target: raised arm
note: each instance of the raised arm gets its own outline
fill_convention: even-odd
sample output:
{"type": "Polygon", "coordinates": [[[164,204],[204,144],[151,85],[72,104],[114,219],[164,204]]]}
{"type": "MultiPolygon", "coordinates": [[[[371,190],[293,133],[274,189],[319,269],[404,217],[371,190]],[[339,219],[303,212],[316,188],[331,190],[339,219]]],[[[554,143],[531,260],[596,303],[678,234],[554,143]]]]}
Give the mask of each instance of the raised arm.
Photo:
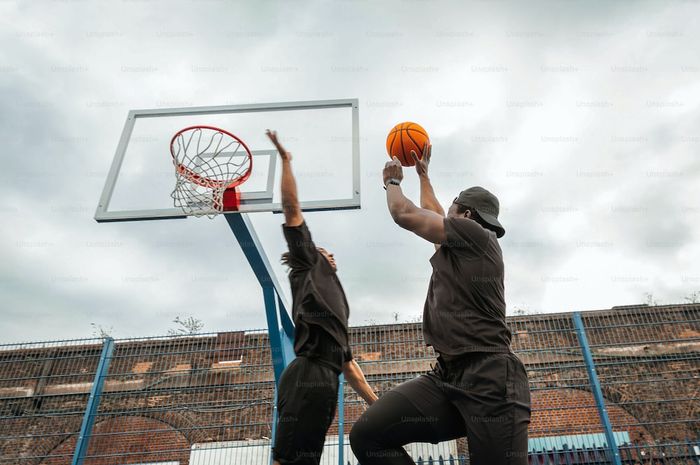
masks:
{"type": "MultiPolygon", "coordinates": [[[[432,145],[426,143],[423,150],[423,156],[419,159],[415,152],[411,150],[411,155],[414,160],[420,184],[420,203],[422,208],[432,211],[445,218],[445,212],[437,199],[428,174],[428,167],[431,159],[432,145]]],[[[436,251],[440,248],[440,244],[434,244],[436,251]]]]}
{"type": "Polygon", "coordinates": [[[267,135],[278,151],[282,164],[281,187],[281,201],[286,225],[291,227],[298,226],[304,222],[298,198],[296,183],[292,170],[291,163],[292,158],[291,153],[285,150],[278,140],[276,131],[266,130],[267,135]]]}
{"type": "Polygon", "coordinates": [[[434,244],[440,245],[446,238],[443,216],[431,210],[418,207],[404,195],[399,184],[404,179],[401,165],[395,156],[392,161],[386,163],[383,173],[383,177],[387,193],[387,204],[392,218],[399,226],[412,232],[434,244]]]}
{"type": "Polygon", "coordinates": [[[370,405],[374,403],[378,398],[378,397],[367,382],[363,373],[357,362],[353,359],[344,363],[343,368],[343,373],[346,380],[355,391],[370,405]]]}
{"type": "Polygon", "coordinates": [[[411,156],[414,160],[420,183],[420,206],[425,209],[433,211],[444,217],[445,213],[442,207],[436,197],[428,175],[428,168],[431,158],[432,147],[430,144],[426,143],[424,147],[422,157],[419,159],[415,151],[411,150],[411,156]]]}

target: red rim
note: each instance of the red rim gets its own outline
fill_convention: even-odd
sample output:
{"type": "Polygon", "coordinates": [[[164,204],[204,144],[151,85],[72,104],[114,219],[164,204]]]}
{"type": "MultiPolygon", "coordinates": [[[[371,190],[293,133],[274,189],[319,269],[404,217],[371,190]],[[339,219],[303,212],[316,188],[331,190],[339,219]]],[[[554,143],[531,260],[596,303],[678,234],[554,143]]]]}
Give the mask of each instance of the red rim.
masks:
{"type": "Polygon", "coordinates": [[[173,146],[178,136],[187,131],[195,129],[207,129],[220,132],[230,137],[240,144],[245,150],[249,160],[249,166],[246,172],[241,176],[226,186],[226,190],[240,185],[248,179],[252,172],[253,162],[252,153],[245,143],[239,138],[230,132],[217,127],[205,125],[195,125],[181,129],[171,138],[170,147],[171,155],[176,164],[176,168],[179,173],[185,176],[193,182],[201,186],[210,188],[215,187],[222,187],[223,182],[211,179],[197,174],[177,161],[173,146]]]}

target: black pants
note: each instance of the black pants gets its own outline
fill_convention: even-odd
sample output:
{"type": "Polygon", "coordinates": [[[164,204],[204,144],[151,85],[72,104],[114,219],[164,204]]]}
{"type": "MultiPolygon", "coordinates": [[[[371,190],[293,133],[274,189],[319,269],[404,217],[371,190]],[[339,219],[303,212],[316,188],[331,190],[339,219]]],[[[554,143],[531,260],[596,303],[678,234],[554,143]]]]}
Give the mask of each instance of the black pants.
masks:
{"type": "Polygon", "coordinates": [[[528,427],[530,420],[530,396],[527,375],[522,363],[513,353],[475,353],[456,361],[446,362],[440,358],[433,371],[402,384],[385,394],[366,411],[355,424],[350,434],[351,446],[361,465],[411,465],[415,463],[401,446],[414,442],[436,443],[467,436],[471,465],[524,465],[528,464],[527,451],[528,427]]]}
{"type": "Polygon", "coordinates": [[[282,465],[318,465],[323,449],[326,433],[335,415],[338,392],[338,374],[328,367],[306,357],[301,356],[294,359],[283,372],[279,383],[277,404],[278,412],[278,421],[272,457],[282,465]]]}

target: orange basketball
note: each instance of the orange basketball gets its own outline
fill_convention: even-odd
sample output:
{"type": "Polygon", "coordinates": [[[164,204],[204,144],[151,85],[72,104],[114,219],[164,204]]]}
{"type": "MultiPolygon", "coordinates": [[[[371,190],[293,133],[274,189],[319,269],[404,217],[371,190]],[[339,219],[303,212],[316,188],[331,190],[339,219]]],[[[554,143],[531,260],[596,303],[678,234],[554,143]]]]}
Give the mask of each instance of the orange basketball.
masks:
{"type": "Polygon", "coordinates": [[[403,122],[395,126],[389,133],[386,142],[387,152],[390,158],[396,156],[403,166],[412,166],[416,164],[411,156],[411,150],[415,151],[419,159],[422,158],[423,149],[426,142],[430,144],[429,136],[425,130],[418,124],[411,122],[403,122]]]}

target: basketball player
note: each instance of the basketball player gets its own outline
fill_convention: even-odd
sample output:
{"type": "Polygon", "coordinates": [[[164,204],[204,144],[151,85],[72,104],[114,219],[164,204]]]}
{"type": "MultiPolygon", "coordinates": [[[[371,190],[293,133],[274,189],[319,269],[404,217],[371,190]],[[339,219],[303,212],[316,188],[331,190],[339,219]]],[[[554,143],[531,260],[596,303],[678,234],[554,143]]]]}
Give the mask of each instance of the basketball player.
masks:
{"type": "Polygon", "coordinates": [[[385,394],[365,412],[352,429],[350,436],[351,446],[361,465],[407,465],[415,463],[401,446],[414,442],[436,443],[466,436],[472,465],[524,465],[528,463],[527,453],[528,427],[530,420],[530,395],[527,375],[522,363],[510,349],[511,333],[505,324],[504,265],[498,239],[506,232],[498,220],[499,202],[495,196],[482,187],[472,187],[461,192],[453,201],[446,215],[436,198],[428,175],[431,147],[425,146],[421,160],[412,152],[421,186],[421,209],[405,197],[400,186],[404,174],[397,158],[386,163],[383,173],[389,211],[397,224],[435,245],[436,251],[430,260],[433,271],[424,308],[423,331],[425,342],[437,351],[437,362],[432,371],[404,383],[385,394]]]}
{"type": "Polygon", "coordinates": [[[267,135],[278,150],[282,163],[281,198],[285,221],[283,228],[289,251],[283,255],[282,261],[290,268],[289,278],[293,297],[292,317],[295,324],[294,350],[297,356],[282,373],[278,389],[278,422],[273,453],[275,464],[318,465],[323,448],[326,433],[335,415],[339,384],[338,376],[342,372],[350,386],[371,405],[377,398],[352,355],[348,339],[348,324],[349,308],[344,292],[336,273],[337,268],[333,254],[315,245],[302,215],[297,194],[296,182],[291,167],[291,154],[284,149],[278,140],[276,133],[268,130],[267,135]]]}

